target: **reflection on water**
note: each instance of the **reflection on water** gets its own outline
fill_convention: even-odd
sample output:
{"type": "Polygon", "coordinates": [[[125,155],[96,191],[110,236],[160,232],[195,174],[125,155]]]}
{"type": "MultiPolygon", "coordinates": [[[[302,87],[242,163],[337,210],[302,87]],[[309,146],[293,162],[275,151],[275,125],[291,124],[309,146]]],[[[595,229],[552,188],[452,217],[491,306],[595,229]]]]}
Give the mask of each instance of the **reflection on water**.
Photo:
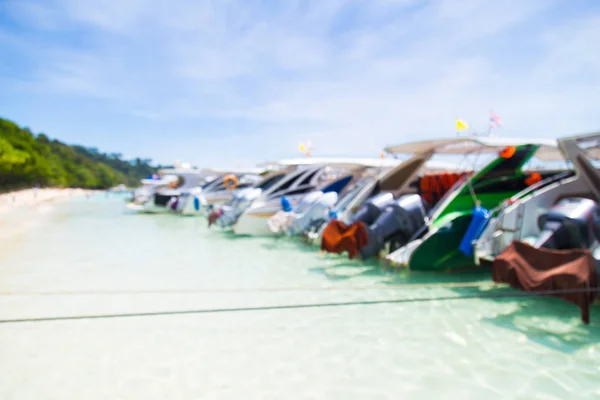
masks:
{"type": "MultiPolygon", "coordinates": [[[[600,314],[594,308],[589,327],[579,321],[579,308],[552,298],[496,298],[270,311],[0,325],[0,342],[12,344],[3,348],[0,364],[0,398],[362,398],[432,398],[460,396],[464,398],[598,398],[600,314]]],[[[139,312],[394,299],[413,299],[484,294],[491,290],[487,270],[450,275],[388,271],[377,261],[365,263],[319,252],[316,247],[282,238],[241,238],[208,227],[205,219],[161,215],[137,215],[124,212],[121,197],[100,195],[47,206],[44,212],[14,214],[11,219],[23,226],[17,235],[5,236],[0,245],[0,319],[66,315],[139,312]]]]}

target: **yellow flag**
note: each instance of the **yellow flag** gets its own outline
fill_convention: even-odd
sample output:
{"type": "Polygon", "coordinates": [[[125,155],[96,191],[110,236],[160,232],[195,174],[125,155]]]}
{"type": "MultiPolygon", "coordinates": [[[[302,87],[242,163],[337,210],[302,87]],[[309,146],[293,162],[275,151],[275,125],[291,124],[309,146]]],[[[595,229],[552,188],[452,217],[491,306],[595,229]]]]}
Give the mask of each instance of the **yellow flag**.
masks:
{"type": "Polygon", "coordinates": [[[304,143],[300,143],[299,146],[299,150],[302,152],[306,152],[306,145],[305,147],[304,143]]]}
{"type": "Polygon", "coordinates": [[[456,119],[456,129],[457,131],[461,131],[465,130],[469,128],[469,124],[466,122],[460,119],[456,119]]]}

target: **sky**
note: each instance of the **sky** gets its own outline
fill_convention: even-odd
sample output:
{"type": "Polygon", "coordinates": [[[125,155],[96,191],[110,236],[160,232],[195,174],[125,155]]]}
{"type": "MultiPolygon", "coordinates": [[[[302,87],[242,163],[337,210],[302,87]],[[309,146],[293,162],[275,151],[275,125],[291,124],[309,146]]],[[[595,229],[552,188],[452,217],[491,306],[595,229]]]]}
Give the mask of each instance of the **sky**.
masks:
{"type": "Polygon", "coordinates": [[[130,157],[150,158],[165,165],[179,159],[203,167],[251,166],[262,161],[301,156],[298,143],[311,140],[314,156],[353,156],[378,157],[384,146],[415,140],[456,136],[455,121],[458,116],[470,124],[469,132],[486,132],[492,108],[504,123],[494,134],[510,137],[557,137],[600,129],[600,0],[257,0],[0,0],[0,116],[68,143],[88,146],[130,157]]]}

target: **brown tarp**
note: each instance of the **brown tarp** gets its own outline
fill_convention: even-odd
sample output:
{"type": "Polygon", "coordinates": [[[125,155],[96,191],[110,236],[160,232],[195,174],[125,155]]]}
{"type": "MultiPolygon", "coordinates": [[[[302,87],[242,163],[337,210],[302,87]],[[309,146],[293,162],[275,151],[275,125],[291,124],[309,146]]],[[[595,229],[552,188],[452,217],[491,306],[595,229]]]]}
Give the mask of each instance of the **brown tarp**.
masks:
{"type": "Polygon", "coordinates": [[[342,253],[344,250],[348,252],[350,259],[354,258],[359,252],[362,247],[368,244],[368,235],[366,227],[363,222],[356,222],[350,225],[347,225],[338,220],[332,220],[326,227],[323,232],[322,238],[321,249],[333,253],[342,253]]]}
{"type": "Polygon", "coordinates": [[[550,291],[570,291],[581,290],[574,293],[565,293],[549,294],[575,304],[581,309],[581,317],[584,323],[588,324],[590,316],[590,306],[594,300],[594,291],[597,286],[594,260],[589,250],[581,249],[557,250],[533,247],[523,242],[515,241],[496,258],[493,264],[493,281],[500,283],[506,283],[517,289],[529,292],[550,291]]]}

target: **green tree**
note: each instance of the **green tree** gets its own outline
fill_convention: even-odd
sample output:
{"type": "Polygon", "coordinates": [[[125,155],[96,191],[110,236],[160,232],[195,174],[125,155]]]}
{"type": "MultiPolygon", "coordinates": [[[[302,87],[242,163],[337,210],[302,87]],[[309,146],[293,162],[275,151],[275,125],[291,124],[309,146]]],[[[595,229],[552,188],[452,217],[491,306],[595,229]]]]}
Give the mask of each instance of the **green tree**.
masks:
{"type": "Polygon", "coordinates": [[[150,159],[123,160],[121,153],[102,153],[96,148],[87,148],[75,145],[71,146],[49,138],[46,134],[42,133],[35,135],[27,128],[21,128],[13,122],[0,118],[0,190],[4,190],[36,184],[64,187],[107,188],[122,183],[132,186],[137,185],[140,179],[155,172],[157,168],[152,166],[150,159]]]}

